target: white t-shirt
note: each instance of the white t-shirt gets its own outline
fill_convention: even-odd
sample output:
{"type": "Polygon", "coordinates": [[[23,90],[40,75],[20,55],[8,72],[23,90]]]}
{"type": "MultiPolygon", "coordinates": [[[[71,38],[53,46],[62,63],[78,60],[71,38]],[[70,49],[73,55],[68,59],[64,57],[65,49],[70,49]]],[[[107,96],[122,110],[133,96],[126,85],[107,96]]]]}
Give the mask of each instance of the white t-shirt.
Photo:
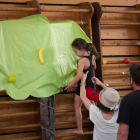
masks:
{"type": "Polygon", "coordinates": [[[120,110],[114,111],[114,114],[112,118],[110,119],[112,120],[105,120],[102,115],[101,110],[99,108],[92,104],[91,106],[90,104],[90,108],[89,113],[90,119],[94,124],[93,139],[94,140],[116,140],[117,138],[117,133],[119,124],[117,124],[117,120],[116,122],[118,115],[118,111],[120,110]]]}

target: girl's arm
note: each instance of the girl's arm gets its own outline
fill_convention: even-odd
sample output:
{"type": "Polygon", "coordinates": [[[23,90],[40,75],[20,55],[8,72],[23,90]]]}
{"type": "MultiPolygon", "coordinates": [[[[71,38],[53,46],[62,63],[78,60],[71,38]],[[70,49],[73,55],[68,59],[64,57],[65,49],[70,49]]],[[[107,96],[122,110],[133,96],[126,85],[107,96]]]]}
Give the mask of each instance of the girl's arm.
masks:
{"type": "Polygon", "coordinates": [[[100,86],[104,89],[107,89],[107,86],[101,82],[98,78],[94,77],[91,78],[91,79],[94,84],[96,80],[96,84],[100,86]]]}
{"type": "Polygon", "coordinates": [[[94,65],[94,69],[96,69],[96,62],[94,58],[94,55],[92,58],[92,64],[94,65]]]}
{"type": "Polygon", "coordinates": [[[96,69],[96,61],[94,60],[95,61],[94,65],[94,69],[96,69]]]}
{"type": "Polygon", "coordinates": [[[74,78],[72,82],[69,84],[68,85],[64,90],[71,91],[71,89],[81,78],[83,73],[84,65],[83,59],[81,59],[78,61],[78,65],[77,74],[74,78]]]}

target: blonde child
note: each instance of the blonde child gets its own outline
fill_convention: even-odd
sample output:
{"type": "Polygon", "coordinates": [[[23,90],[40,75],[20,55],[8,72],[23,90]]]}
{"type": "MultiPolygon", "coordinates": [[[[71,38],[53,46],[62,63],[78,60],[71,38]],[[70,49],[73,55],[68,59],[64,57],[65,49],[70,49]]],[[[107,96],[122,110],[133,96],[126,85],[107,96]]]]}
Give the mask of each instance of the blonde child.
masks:
{"type": "Polygon", "coordinates": [[[70,91],[72,91],[72,87],[78,82],[78,85],[76,90],[75,99],[74,108],[75,106],[75,114],[77,126],[77,129],[73,131],[72,132],[72,133],[76,133],[81,134],[83,133],[82,124],[82,116],[81,111],[82,101],[80,97],[80,84],[85,84],[85,83],[81,83],[81,78],[84,71],[85,74],[88,70],[89,72],[86,80],[86,89],[87,93],[86,94],[88,98],[95,101],[95,102],[99,102],[99,93],[95,92],[94,99],[93,96],[93,89],[94,85],[91,80],[91,79],[93,76],[93,72],[96,68],[96,64],[93,54],[97,59],[99,55],[95,48],[94,44],[90,43],[87,43],[84,39],[78,38],[76,38],[72,43],[72,48],[75,53],[78,57],[80,57],[82,58],[78,60],[78,65],[77,74],[74,78],[72,82],[65,88],[65,90],[70,91]]]}

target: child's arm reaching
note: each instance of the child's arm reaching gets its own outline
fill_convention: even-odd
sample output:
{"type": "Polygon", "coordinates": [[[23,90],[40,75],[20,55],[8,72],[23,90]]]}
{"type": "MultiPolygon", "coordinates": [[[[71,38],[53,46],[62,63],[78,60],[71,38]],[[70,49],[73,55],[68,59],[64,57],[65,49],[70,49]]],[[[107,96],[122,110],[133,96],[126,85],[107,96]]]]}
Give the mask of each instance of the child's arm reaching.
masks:
{"type": "Polygon", "coordinates": [[[91,78],[91,79],[94,84],[96,80],[96,84],[100,86],[104,89],[108,88],[107,87],[106,85],[101,82],[98,78],[94,77],[91,78]]]}
{"type": "MultiPolygon", "coordinates": [[[[86,108],[89,110],[91,104],[90,100],[86,97],[86,93],[85,84],[82,84],[80,88],[80,97],[86,108]]],[[[93,78],[91,79],[93,83],[96,81],[96,84],[100,86],[104,89],[108,88],[97,78],[95,77],[91,77],[93,78]]],[[[85,83],[86,81],[87,76],[88,72],[87,71],[85,75],[84,72],[81,79],[81,83],[85,83]]],[[[94,103],[93,105],[95,105],[94,103]]]]}
{"type": "Polygon", "coordinates": [[[81,79],[83,73],[84,65],[83,59],[81,59],[78,61],[78,65],[77,74],[74,78],[73,81],[69,84],[68,85],[64,90],[71,91],[72,91],[72,87],[81,79]]]}
{"type": "MultiPolygon", "coordinates": [[[[84,84],[82,84],[80,87],[80,97],[82,101],[87,109],[88,111],[89,109],[91,104],[90,100],[86,97],[86,89],[84,84]]],[[[87,79],[88,70],[85,75],[84,73],[82,74],[81,83],[83,83],[87,84],[85,83],[86,81],[86,77],[87,79]]]]}

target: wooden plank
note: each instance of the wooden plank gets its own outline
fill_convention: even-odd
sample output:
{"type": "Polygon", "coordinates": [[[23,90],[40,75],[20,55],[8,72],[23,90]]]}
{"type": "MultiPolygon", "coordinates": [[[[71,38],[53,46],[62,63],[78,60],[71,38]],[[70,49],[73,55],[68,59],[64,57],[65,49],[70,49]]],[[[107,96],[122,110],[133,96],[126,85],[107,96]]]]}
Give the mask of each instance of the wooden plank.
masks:
{"type": "MultiPolygon", "coordinates": [[[[41,12],[42,15],[46,16],[49,20],[50,22],[54,22],[66,20],[80,21],[80,13],[75,13],[61,12],[41,12]]],[[[41,6],[41,8],[54,9],[62,9],[63,7],[64,11],[66,9],[79,9],[79,6],[41,6]]]]}
{"type": "Polygon", "coordinates": [[[1,90],[0,92],[0,96],[3,95],[7,95],[6,90],[1,90]]]}
{"type": "MultiPolygon", "coordinates": [[[[74,99],[75,93],[72,93],[68,94],[57,94],[55,95],[56,99],[56,105],[55,110],[59,111],[60,110],[73,110],[74,108],[74,99]]],[[[85,109],[85,107],[83,104],[82,109],[85,109]]]]}
{"type": "MultiPolygon", "coordinates": [[[[123,0],[119,0],[115,1],[109,0],[106,1],[102,0],[98,0],[99,3],[101,3],[101,5],[110,5],[125,6],[130,6],[135,5],[140,3],[140,0],[135,1],[133,0],[127,0],[129,1],[123,0]]],[[[63,0],[59,1],[51,0],[37,0],[41,3],[45,3],[58,4],[79,4],[77,3],[85,2],[85,0],[69,0],[71,1],[63,0]]],[[[97,2],[97,0],[89,0],[89,2],[97,2]]]]}
{"type": "Polygon", "coordinates": [[[23,132],[33,131],[41,127],[40,126],[39,124],[28,124],[30,125],[25,125],[15,126],[1,127],[0,128],[0,134],[9,133],[18,132],[22,132],[25,131],[23,132]]]}
{"type": "Polygon", "coordinates": [[[77,135],[79,136],[74,135],[76,136],[73,136],[69,137],[71,136],[65,137],[61,137],[55,139],[57,140],[89,140],[89,136],[87,135],[77,135]]]}
{"type": "MultiPolygon", "coordinates": [[[[72,132],[74,129],[75,131],[74,127],[73,129],[67,129],[59,130],[55,130],[55,134],[56,136],[62,134],[68,134],[72,132]]],[[[87,132],[89,130],[86,126],[84,129],[83,127],[83,132],[87,132]]]]}
{"type": "Polygon", "coordinates": [[[74,107],[74,94],[73,93],[71,94],[57,94],[55,95],[56,99],[56,105],[55,109],[57,110],[64,109],[73,109],[74,107]]]}
{"type": "Polygon", "coordinates": [[[129,86],[130,84],[129,78],[125,75],[112,75],[110,76],[104,76],[104,83],[110,85],[109,87],[111,87],[112,89],[112,87],[116,89],[124,89],[124,87],[131,88],[131,86],[129,86]],[[111,84],[117,84],[117,83],[121,85],[115,86],[111,86],[111,84]]]}
{"type": "MultiPolygon", "coordinates": [[[[63,113],[74,112],[75,111],[74,108],[72,109],[64,109],[56,110],[55,108],[55,113],[63,113]]],[[[83,112],[87,112],[87,109],[86,108],[82,108],[81,111],[83,112]]]]}
{"type": "MultiPolygon", "coordinates": [[[[136,14],[125,14],[119,13],[121,14],[113,13],[103,13],[102,17],[101,18],[101,22],[136,22],[136,14]]],[[[134,8],[130,7],[103,7],[103,10],[112,10],[123,11],[127,11],[125,12],[130,11],[135,11],[135,8],[133,7],[134,8]]]]}
{"type": "Polygon", "coordinates": [[[17,139],[10,139],[13,140],[41,140],[42,137],[40,136],[33,136],[35,137],[30,137],[17,139]]]}
{"type": "Polygon", "coordinates": [[[128,72],[104,72],[104,76],[111,75],[126,75],[130,73],[128,72]]]}
{"type": "Polygon", "coordinates": [[[107,46],[109,47],[105,46],[107,47],[102,47],[102,55],[105,56],[122,55],[139,55],[139,50],[138,46],[107,46]]]}
{"type": "MultiPolygon", "coordinates": [[[[55,121],[56,123],[60,122],[71,121],[75,121],[75,112],[69,112],[65,113],[55,113],[55,121]]],[[[89,116],[89,115],[88,111],[84,111],[86,112],[82,113],[83,115],[82,116],[83,120],[86,120],[89,116]]]]}
{"type": "MultiPolygon", "coordinates": [[[[82,134],[78,134],[70,133],[68,134],[63,134],[59,135],[61,134],[57,135],[56,134],[56,138],[61,137],[62,138],[63,137],[67,137],[80,135],[82,134]]],[[[93,131],[88,131],[90,132],[83,132],[82,136],[83,135],[93,135],[93,131]]]]}
{"type": "Polygon", "coordinates": [[[122,11],[118,10],[120,11],[116,10],[103,10],[104,13],[117,13],[117,14],[119,13],[123,14],[121,13],[130,14],[140,14],[140,11],[122,11]]]}
{"type": "Polygon", "coordinates": [[[3,140],[7,140],[16,139],[14,138],[18,139],[32,136],[36,136],[36,133],[34,132],[30,132],[28,133],[14,134],[4,135],[0,135],[0,139],[3,140]]]}
{"type": "Polygon", "coordinates": [[[17,127],[21,125],[35,124],[35,120],[33,119],[35,119],[35,115],[30,115],[26,116],[18,116],[12,117],[8,118],[10,117],[0,118],[0,127],[2,128],[6,127],[15,126],[17,127]]]}
{"type": "Polygon", "coordinates": [[[138,39],[136,31],[136,27],[134,25],[133,28],[127,27],[128,26],[116,25],[118,26],[114,25],[101,25],[101,39],[138,39]]]}
{"type": "Polygon", "coordinates": [[[21,113],[23,112],[19,113],[15,113],[9,114],[4,114],[0,115],[0,118],[15,117],[20,116],[26,116],[35,115],[39,115],[39,111],[35,111],[31,112],[25,112],[21,113]]]}
{"type": "Polygon", "coordinates": [[[86,9],[90,10],[90,13],[80,13],[80,17],[82,21],[83,22],[87,22],[88,24],[87,25],[83,25],[82,29],[84,30],[86,34],[90,39],[92,42],[92,35],[91,20],[92,16],[94,12],[94,10],[91,4],[92,3],[86,2],[82,3],[81,2],[79,8],[82,9],[86,9]]]}
{"type": "Polygon", "coordinates": [[[31,103],[33,104],[29,103],[27,104],[13,104],[7,105],[9,104],[1,105],[0,104],[0,108],[1,112],[0,110],[0,115],[3,114],[19,113],[28,112],[34,111],[34,108],[35,104],[31,103]]]}
{"type": "Polygon", "coordinates": [[[125,75],[116,75],[112,76],[104,76],[104,83],[107,84],[113,84],[117,83],[126,84],[130,84],[129,78],[125,75]]]}
{"type": "Polygon", "coordinates": [[[101,22],[100,25],[132,25],[130,26],[135,25],[140,25],[140,22],[116,22],[112,21],[114,22],[101,22]]]}
{"type": "MultiPolygon", "coordinates": [[[[123,61],[123,59],[127,57],[106,57],[107,58],[103,58],[103,62],[104,60],[109,61],[123,61]]],[[[127,58],[129,58],[130,62],[131,61],[139,60],[139,57],[128,57],[127,58]]]]}
{"type": "MultiPolygon", "coordinates": [[[[140,40],[140,26],[137,26],[137,32],[138,40],[140,40]]],[[[138,13],[136,16],[136,21],[139,22],[140,20],[140,15],[138,13]]],[[[140,4],[136,6],[136,10],[140,10],[140,4]]],[[[140,46],[139,48],[139,54],[140,52],[140,46]]],[[[139,57],[140,59],[140,56],[139,57]]]]}
{"type": "Polygon", "coordinates": [[[131,86],[112,86],[109,88],[117,89],[115,90],[122,89],[128,89],[126,90],[131,89],[132,89],[131,86]]]}
{"type": "Polygon", "coordinates": [[[132,46],[136,45],[136,41],[134,40],[103,40],[101,42],[103,47],[104,46],[132,46]]]}
{"type": "MultiPolygon", "coordinates": [[[[55,123],[55,129],[66,128],[72,128],[77,126],[75,121],[68,121],[64,122],[59,122],[55,123]]],[[[82,125],[83,127],[87,126],[91,126],[94,124],[90,121],[88,120],[84,120],[82,121],[82,125]]]]}
{"type": "MultiPolygon", "coordinates": [[[[101,5],[106,5],[115,6],[113,5],[118,6],[133,6],[137,4],[140,4],[140,0],[126,0],[128,1],[124,0],[119,0],[115,1],[111,0],[103,1],[105,0],[98,0],[99,3],[101,3],[101,5]]],[[[82,2],[85,2],[85,0],[69,0],[71,1],[65,0],[58,1],[54,0],[38,0],[40,4],[41,3],[58,4],[78,4],[82,2]]],[[[26,2],[30,0],[1,0],[1,2],[13,2],[24,3],[28,3],[26,2]]],[[[97,0],[89,0],[89,2],[97,2],[97,0]]]]}
{"type": "MultiPolygon", "coordinates": [[[[102,15],[102,9],[101,5],[97,2],[93,3],[92,4],[92,5],[94,9],[94,13],[92,17],[91,24],[92,22],[92,34],[93,42],[97,50],[101,55],[102,53],[101,44],[101,40],[100,25],[100,19],[102,15]]],[[[102,61],[102,57],[100,56],[96,61],[97,69],[95,70],[95,74],[102,82],[104,81],[103,78],[103,74],[102,61]]]]}
{"type": "Polygon", "coordinates": [[[103,72],[129,72],[129,67],[130,69],[131,64],[105,64],[107,65],[103,65],[103,72]]]}
{"type": "Polygon", "coordinates": [[[126,95],[134,91],[132,90],[127,90],[125,91],[118,91],[121,99],[126,95]]]}
{"type": "Polygon", "coordinates": [[[49,9],[44,7],[44,8],[41,9],[42,12],[71,12],[78,13],[76,12],[81,13],[88,13],[92,12],[88,9],[49,9]]]}
{"type": "Polygon", "coordinates": [[[29,8],[27,9],[32,8],[33,10],[33,8],[38,10],[36,11],[28,11],[28,16],[37,14],[41,14],[41,7],[38,1],[36,0],[32,0],[34,1],[28,1],[28,3],[27,3],[29,8]]]}
{"type": "Polygon", "coordinates": [[[11,8],[6,8],[0,7],[0,10],[3,11],[25,11],[25,12],[29,11],[33,12],[37,12],[39,10],[36,8],[17,8],[19,7],[11,8]]]}
{"type": "Polygon", "coordinates": [[[38,101],[35,99],[30,99],[28,100],[23,100],[9,101],[0,101],[0,105],[9,104],[21,104],[26,103],[24,104],[29,103],[36,103],[38,101]]]}
{"type": "MultiPolygon", "coordinates": [[[[0,20],[11,19],[17,19],[22,17],[26,17],[27,16],[27,12],[25,11],[17,11],[19,12],[15,11],[9,11],[11,12],[7,11],[0,11],[0,20]]],[[[0,7],[5,8],[17,8],[15,7],[22,8],[27,8],[27,5],[23,5],[9,4],[0,4],[0,7]]]]}

